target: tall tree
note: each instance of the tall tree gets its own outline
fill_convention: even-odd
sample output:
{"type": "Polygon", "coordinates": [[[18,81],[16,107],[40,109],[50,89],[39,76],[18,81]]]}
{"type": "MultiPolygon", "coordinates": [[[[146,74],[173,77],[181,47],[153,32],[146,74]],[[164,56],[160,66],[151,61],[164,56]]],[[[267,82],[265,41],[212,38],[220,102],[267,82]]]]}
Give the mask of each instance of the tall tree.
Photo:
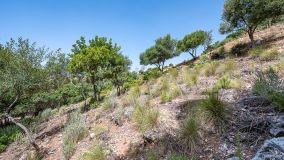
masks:
{"type": "Polygon", "coordinates": [[[44,59],[44,56],[47,52],[47,50],[43,48],[37,48],[35,43],[30,43],[29,40],[25,40],[20,37],[17,42],[12,39],[4,46],[0,47],[0,84],[0,92],[2,105],[4,112],[3,116],[7,118],[18,126],[23,129],[32,145],[39,152],[39,148],[28,129],[23,125],[15,120],[12,116],[12,112],[17,105],[21,98],[24,98],[36,93],[44,87],[46,83],[46,75],[43,69],[42,63],[44,59]]]}
{"type": "Polygon", "coordinates": [[[211,32],[207,32],[199,30],[194,32],[193,32],[187,35],[181,40],[179,40],[177,44],[177,48],[179,52],[188,52],[193,58],[194,60],[197,56],[197,54],[196,52],[197,48],[201,45],[206,45],[206,43],[210,42],[211,37],[210,34],[207,34],[211,32]],[[209,41],[206,41],[207,40],[209,41]]]}
{"type": "Polygon", "coordinates": [[[282,0],[226,0],[224,5],[224,9],[222,17],[223,23],[221,23],[219,31],[223,34],[229,33],[238,30],[244,30],[248,35],[250,39],[253,46],[255,45],[254,37],[254,33],[261,23],[270,18],[276,18],[279,16],[284,14],[284,1],[282,0]]]}
{"type": "Polygon", "coordinates": [[[162,72],[163,72],[165,61],[178,55],[176,52],[176,40],[172,39],[170,35],[168,33],[165,37],[161,37],[159,38],[155,41],[155,45],[147,49],[146,50],[146,51],[140,54],[140,64],[145,65],[149,65],[151,64],[156,65],[157,68],[162,72]]]}
{"type": "Polygon", "coordinates": [[[66,54],[62,53],[60,48],[54,52],[52,52],[48,55],[47,60],[45,67],[47,71],[49,76],[49,80],[51,84],[50,88],[52,89],[56,89],[63,85],[67,80],[68,78],[67,65],[68,67],[69,60],[66,54]]]}
{"type": "Polygon", "coordinates": [[[70,71],[74,73],[81,74],[86,74],[90,79],[91,83],[93,87],[93,96],[95,100],[100,100],[100,92],[105,88],[107,80],[111,77],[111,65],[112,67],[111,61],[116,54],[120,51],[120,47],[116,44],[112,44],[112,39],[108,40],[108,39],[104,37],[100,37],[96,36],[95,38],[90,40],[88,45],[82,36],[73,46],[72,52],[75,54],[70,55],[71,59],[69,66],[70,71]]]}
{"type": "Polygon", "coordinates": [[[116,55],[112,57],[111,65],[111,76],[112,82],[116,88],[117,90],[117,94],[119,95],[121,94],[121,90],[124,83],[128,81],[129,75],[129,71],[131,63],[131,62],[128,57],[125,56],[120,53],[117,53],[116,55]]]}

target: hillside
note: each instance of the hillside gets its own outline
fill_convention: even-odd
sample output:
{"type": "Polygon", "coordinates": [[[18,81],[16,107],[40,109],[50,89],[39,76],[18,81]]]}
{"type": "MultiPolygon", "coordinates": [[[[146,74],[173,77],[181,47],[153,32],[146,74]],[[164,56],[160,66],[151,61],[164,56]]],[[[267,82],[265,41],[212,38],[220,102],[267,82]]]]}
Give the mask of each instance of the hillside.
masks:
{"type": "MultiPolygon", "coordinates": [[[[265,46],[265,50],[278,53],[262,57],[253,54],[251,49],[241,56],[235,57],[229,56],[230,49],[240,43],[248,43],[249,39],[245,35],[240,38],[225,44],[224,47],[226,54],[225,58],[214,60],[210,59],[210,53],[203,59],[196,60],[194,66],[181,65],[177,67],[167,68],[166,72],[159,78],[146,81],[141,85],[132,87],[127,93],[117,96],[111,93],[105,101],[98,106],[82,113],[83,120],[81,125],[85,126],[86,131],[75,145],[75,151],[72,152],[71,159],[148,159],[152,160],[159,159],[226,159],[236,160],[240,155],[244,159],[260,159],[264,156],[281,160],[284,156],[284,116],[283,111],[275,110],[275,104],[268,98],[257,94],[252,90],[256,81],[260,76],[258,72],[269,73],[270,66],[274,69],[282,82],[283,88],[284,72],[284,24],[279,24],[257,32],[255,36],[259,45],[265,46]],[[221,108],[210,108],[210,103],[221,108]]],[[[43,150],[43,159],[52,160],[63,158],[62,157],[65,130],[72,118],[77,118],[77,122],[82,122],[78,114],[69,114],[77,110],[81,110],[84,102],[63,106],[52,111],[52,116],[38,126],[33,135],[39,147],[43,150]]],[[[6,160],[19,159],[24,159],[33,157],[34,150],[23,137],[17,141],[10,144],[6,150],[0,154],[0,159],[6,160]]],[[[215,49],[212,53],[219,50],[215,49]]]]}

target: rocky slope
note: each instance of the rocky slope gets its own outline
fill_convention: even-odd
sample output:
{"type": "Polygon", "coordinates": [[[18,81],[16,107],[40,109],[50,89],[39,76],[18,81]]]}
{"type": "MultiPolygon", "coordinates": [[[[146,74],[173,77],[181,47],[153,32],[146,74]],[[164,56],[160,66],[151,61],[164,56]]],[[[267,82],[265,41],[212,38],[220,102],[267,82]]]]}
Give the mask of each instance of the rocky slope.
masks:
{"type": "MultiPolygon", "coordinates": [[[[202,159],[206,160],[211,159],[236,159],[236,153],[238,148],[240,149],[244,159],[284,159],[284,114],[280,112],[275,112],[271,103],[264,98],[254,95],[251,90],[256,74],[255,70],[265,70],[271,66],[275,66],[284,59],[284,25],[277,25],[265,30],[257,32],[256,36],[260,43],[264,43],[268,45],[276,46],[281,54],[276,59],[268,61],[261,61],[247,56],[231,59],[236,66],[231,75],[231,79],[240,82],[239,86],[228,89],[221,89],[218,94],[230,111],[227,118],[222,131],[218,130],[216,126],[209,126],[204,128],[196,145],[195,154],[197,159],[202,159]]],[[[222,74],[222,70],[218,71],[218,66],[215,74],[207,75],[200,73],[197,84],[189,87],[183,80],[182,68],[185,66],[180,66],[177,77],[167,76],[169,82],[173,83],[181,89],[182,93],[170,102],[161,103],[159,96],[150,100],[151,107],[159,110],[158,124],[151,129],[140,131],[134,122],[132,117],[134,110],[133,104],[125,102],[131,93],[127,93],[119,97],[113,97],[111,107],[107,109],[101,108],[92,109],[84,113],[88,135],[77,143],[75,151],[71,159],[81,159],[81,154],[88,150],[92,142],[101,143],[107,154],[107,159],[149,159],[149,153],[154,153],[157,159],[169,159],[173,153],[178,154],[183,154],[188,149],[184,147],[183,142],[180,138],[180,128],[185,118],[200,101],[206,97],[204,93],[207,89],[212,88],[222,74]]],[[[48,121],[41,124],[36,133],[34,134],[36,141],[44,152],[44,159],[53,160],[62,158],[62,136],[67,117],[67,111],[82,107],[81,103],[68,106],[65,112],[58,114],[48,121]]],[[[4,152],[0,154],[0,159],[6,160],[19,159],[25,159],[29,153],[34,150],[26,143],[13,142],[4,152]]],[[[144,100],[160,81],[156,81],[146,83],[141,86],[141,93],[138,99],[144,100]],[[149,91],[142,91],[144,87],[148,87],[149,91]]],[[[248,41],[248,37],[243,37],[224,46],[227,51],[236,43],[248,41]]],[[[278,73],[279,77],[284,81],[284,68],[281,68],[278,73]]],[[[229,59],[221,59],[220,64],[226,63],[229,59]]]]}

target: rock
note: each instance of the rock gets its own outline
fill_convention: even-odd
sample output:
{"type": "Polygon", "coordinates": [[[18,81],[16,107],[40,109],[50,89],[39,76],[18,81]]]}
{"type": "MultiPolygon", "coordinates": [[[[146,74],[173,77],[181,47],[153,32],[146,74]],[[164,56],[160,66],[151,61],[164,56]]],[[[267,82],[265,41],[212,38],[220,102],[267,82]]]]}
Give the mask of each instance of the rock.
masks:
{"type": "Polygon", "coordinates": [[[270,105],[270,103],[266,98],[259,96],[249,96],[251,97],[246,97],[242,99],[238,102],[239,106],[247,108],[245,107],[255,107],[266,106],[270,105]]]}
{"type": "Polygon", "coordinates": [[[227,160],[241,160],[237,157],[230,157],[232,158],[228,158],[227,160]]]}
{"type": "Polygon", "coordinates": [[[95,138],[95,133],[90,133],[90,139],[91,139],[95,138]]]}
{"type": "Polygon", "coordinates": [[[282,129],[284,128],[274,127],[270,129],[269,132],[272,136],[277,137],[283,137],[284,135],[284,129],[282,129]]]}
{"type": "Polygon", "coordinates": [[[284,116],[282,115],[280,116],[276,116],[272,117],[271,124],[272,122],[272,126],[269,131],[270,134],[275,137],[280,137],[284,136],[284,116]]]}
{"type": "Polygon", "coordinates": [[[268,140],[265,141],[263,146],[258,150],[256,154],[252,160],[267,160],[265,159],[274,160],[283,160],[284,158],[284,137],[280,137],[282,138],[275,138],[268,140]]]}
{"type": "Polygon", "coordinates": [[[229,102],[233,102],[237,99],[238,99],[239,94],[237,90],[235,89],[221,89],[219,92],[220,99],[223,101],[229,102]]]}
{"type": "Polygon", "coordinates": [[[130,120],[134,111],[134,107],[130,106],[131,107],[125,107],[124,113],[124,117],[129,120],[130,120]]]}
{"type": "Polygon", "coordinates": [[[162,138],[162,134],[156,131],[152,130],[150,130],[146,131],[143,135],[143,139],[147,142],[150,143],[154,143],[158,141],[162,138]]]}

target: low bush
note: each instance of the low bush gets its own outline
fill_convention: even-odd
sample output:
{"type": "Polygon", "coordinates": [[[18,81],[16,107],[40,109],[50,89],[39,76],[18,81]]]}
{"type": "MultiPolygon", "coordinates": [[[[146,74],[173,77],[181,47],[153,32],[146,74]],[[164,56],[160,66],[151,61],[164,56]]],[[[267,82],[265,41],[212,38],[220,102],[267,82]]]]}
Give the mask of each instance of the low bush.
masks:
{"type": "Polygon", "coordinates": [[[170,69],[169,67],[168,73],[170,74],[171,78],[171,79],[175,80],[178,76],[178,72],[177,68],[175,68],[171,67],[170,69]]]}
{"type": "Polygon", "coordinates": [[[215,90],[223,89],[227,89],[231,88],[231,80],[226,76],[224,76],[220,78],[216,83],[214,87],[215,90]]]}
{"type": "Polygon", "coordinates": [[[191,115],[187,117],[182,125],[181,132],[181,134],[186,143],[191,151],[192,152],[194,151],[196,144],[198,141],[200,137],[199,132],[200,126],[197,119],[192,115],[191,115]]]}
{"type": "Polygon", "coordinates": [[[265,48],[262,46],[258,46],[256,47],[255,47],[251,49],[248,51],[249,55],[250,56],[254,58],[260,57],[258,56],[265,51],[265,48]]]}
{"type": "Polygon", "coordinates": [[[257,77],[254,84],[252,89],[254,93],[255,93],[261,96],[265,97],[273,103],[278,110],[284,111],[284,84],[283,80],[280,79],[275,71],[271,68],[266,72],[268,73],[258,72],[257,77]]]}
{"type": "Polygon", "coordinates": [[[4,151],[5,151],[5,150],[7,146],[8,145],[17,139],[17,135],[20,133],[20,129],[15,125],[8,125],[10,126],[5,126],[0,128],[0,153],[4,151]]]}
{"type": "Polygon", "coordinates": [[[248,45],[245,43],[239,43],[237,44],[231,48],[231,51],[230,51],[232,55],[234,55],[236,57],[241,56],[247,53],[248,49],[248,45]]]}
{"type": "Polygon", "coordinates": [[[182,155],[177,154],[173,154],[170,156],[170,160],[195,160],[195,158],[190,158],[185,154],[180,154],[182,155]]]}
{"type": "Polygon", "coordinates": [[[256,47],[252,49],[249,51],[249,55],[255,58],[259,58],[262,61],[267,61],[274,60],[279,54],[278,50],[275,48],[274,47],[269,49],[265,49],[265,48],[261,46],[257,46],[259,47],[256,47]]]}
{"type": "Polygon", "coordinates": [[[158,122],[159,112],[159,110],[146,105],[144,106],[140,105],[142,104],[137,104],[134,109],[133,116],[133,120],[138,127],[141,131],[146,131],[148,129],[152,128],[156,126],[158,122]]]}
{"type": "Polygon", "coordinates": [[[87,160],[105,160],[107,159],[106,155],[107,156],[105,152],[103,147],[97,142],[92,142],[91,146],[89,147],[87,151],[85,151],[82,155],[82,159],[87,160]]]}
{"type": "Polygon", "coordinates": [[[270,48],[272,49],[268,49],[263,52],[259,55],[260,60],[265,61],[267,61],[274,60],[279,54],[278,50],[275,48],[270,48]]]}
{"type": "Polygon", "coordinates": [[[236,64],[234,60],[226,60],[225,62],[220,64],[218,67],[216,72],[221,75],[230,75],[236,68],[236,64]]]}
{"type": "Polygon", "coordinates": [[[202,72],[204,75],[208,77],[208,76],[212,76],[215,75],[216,70],[219,65],[219,62],[217,61],[212,61],[214,62],[206,63],[202,68],[202,72]]]}
{"type": "Polygon", "coordinates": [[[227,112],[226,107],[226,105],[220,100],[218,96],[218,92],[210,92],[212,93],[208,93],[208,98],[205,99],[200,102],[200,108],[201,112],[204,116],[204,117],[207,122],[215,124],[217,126],[222,126],[225,120],[227,112]]]}
{"type": "Polygon", "coordinates": [[[85,120],[83,115],[78,111],[75,111],[68,116],[67,124],[65,128],[64,127],[63,138],[62,149],[63,155],[63,159],[70,159],[74,152],[78,141],[84,138],[87,132],[85,124],[85,120]]]}
{"type": "Polygon", "coordinates": [[[51,119],[54,114],[52,110],[53,109],[48,108],[46,109],[45,110],[41,112],[40,117],[40,121],[42,122],[50,119],[50,117],[51,119]]]}

